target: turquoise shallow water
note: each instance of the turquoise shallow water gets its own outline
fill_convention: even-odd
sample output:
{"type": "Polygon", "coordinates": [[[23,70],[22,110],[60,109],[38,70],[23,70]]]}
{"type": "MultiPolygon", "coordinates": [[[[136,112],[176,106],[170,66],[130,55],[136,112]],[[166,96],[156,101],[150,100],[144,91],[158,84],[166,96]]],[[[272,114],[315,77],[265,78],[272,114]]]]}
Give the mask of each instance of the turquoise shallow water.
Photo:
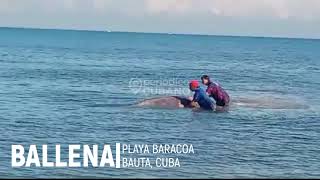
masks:
{"type": "Polygon", "coordinates": [[[1,28],[0,33],[0,171],[1,177],[145,177],[250,177],[296,177],[320,177],[320,124],[319,120],[320,94],[320,40],[205,36],[128,33],[115,33],[80,31],[16,29],[1,28]],[[162,143],[183,143],[192,144],[195,150],[195,155],[181,157],[181,167],[165,169],[159,168],[150,169],[78,168],[11,168],[11,144],[62,144],[100,144],[117,142],[130,144],[141,143],[145,144],[162,143]],[[183,93],[189,95],[185,88],[187,80],[199,78],[203,74],[210,74],[224,86],[233,99],[250,99],[266,102],[268,108],[239,106],[232,107],[228,113],[195,112],[188,109],[168,109],[138,108],[131,105],[146,98],[183,93]],[[138,79],[138,83],[144,82],[143,91],[130,83],[131,78],[138,79]],[[166,80],[172,80],[174,84],[167,84],[166,80]]]}

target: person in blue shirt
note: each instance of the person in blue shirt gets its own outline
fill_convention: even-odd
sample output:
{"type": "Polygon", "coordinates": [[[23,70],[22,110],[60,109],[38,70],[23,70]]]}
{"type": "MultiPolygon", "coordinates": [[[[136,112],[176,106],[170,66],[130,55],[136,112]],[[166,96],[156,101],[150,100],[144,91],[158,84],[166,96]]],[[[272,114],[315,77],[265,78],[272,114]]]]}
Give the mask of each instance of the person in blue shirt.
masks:
{"type": "Polygon", "coordinates": [[[190,80],[189,86],[190,90],[194,92],[194,95],[192,100],[192,104],[196,102],[197,103],[198,103],[201,108],[207,110],[214,110],[214,103],[206,93],[204,89],[201,88],[198,81],[196,80],[192,80],[191,82],[190,80]]]}

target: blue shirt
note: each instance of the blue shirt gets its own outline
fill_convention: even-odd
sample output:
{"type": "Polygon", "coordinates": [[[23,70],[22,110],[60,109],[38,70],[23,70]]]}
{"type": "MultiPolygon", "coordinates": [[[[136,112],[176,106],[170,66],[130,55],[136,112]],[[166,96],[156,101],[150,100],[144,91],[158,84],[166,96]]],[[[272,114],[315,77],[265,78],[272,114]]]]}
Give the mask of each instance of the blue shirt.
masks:
{"type": "Polygon", "coordinates": [[[214,103],[202,88],[198,87],[200,88],[195,89],[195,93],[193,98],[193,102],[194,101],[198,103],[200,107],[206,110],[213,110],[214,108],[214,103]]]}

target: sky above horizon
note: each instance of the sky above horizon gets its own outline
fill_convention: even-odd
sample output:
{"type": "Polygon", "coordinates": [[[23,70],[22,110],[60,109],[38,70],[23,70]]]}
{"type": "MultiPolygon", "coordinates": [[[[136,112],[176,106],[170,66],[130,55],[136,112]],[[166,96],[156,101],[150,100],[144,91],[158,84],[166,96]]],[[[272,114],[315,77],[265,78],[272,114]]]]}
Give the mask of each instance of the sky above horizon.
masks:
{"type": "Polygon", "coordinates": [[[67,29],[102,30],[148,32],[199,34],[232,35],[255,36],[293,37],[314,38],[320,38],[320,0],[0,0],[0,27],[21,27],[44,28],[67,29]]]}

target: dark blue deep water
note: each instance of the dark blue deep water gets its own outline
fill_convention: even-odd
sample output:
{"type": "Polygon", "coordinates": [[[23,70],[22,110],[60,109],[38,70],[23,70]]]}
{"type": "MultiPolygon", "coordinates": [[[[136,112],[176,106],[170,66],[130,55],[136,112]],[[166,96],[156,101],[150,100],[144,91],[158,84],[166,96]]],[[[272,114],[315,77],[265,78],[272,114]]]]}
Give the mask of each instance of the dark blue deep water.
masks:
{"type": "MultiPolygon", "coordinates": [[[[0,177],[38,177],[65,177],[69,178],[98,177],[173,177],[183,178],[202,177],[224,178],[237,177],[263,177],[282,178],[286,177],[303,178],[320,177],[320,40],[234,37],[130,33],[19,29],[1,28],[0,36],[0,177]],[[193,145],[195,154],[182,156],[179,168],[134,168],[126,169],[104,168],[11,168],[11,144],[22,144],[26,147],[31,144],[41,145],[46,144],[51,145],[60,144],[65,147],[69,144],[113,144],[117,142],[132,144],[145,144],[162,143],[173,144],[184,143],[193,145]],[[182,94],[189,95],[187,82],[191,79],[199,79],[202,74],[208,74],[221,83],[235,101],[240,100],[226,113],[195,112],[189,109],[142,108],[133,106],[137,102],[150,97],[182,94]],[[139,84],[132,85],[132,78],[136,79],[139,84]]],[[[68,151],[63,151],[62,156],[67,155],[68,151]]],[[[179,157],[173,153],[172,157],[179,157]]]]}

